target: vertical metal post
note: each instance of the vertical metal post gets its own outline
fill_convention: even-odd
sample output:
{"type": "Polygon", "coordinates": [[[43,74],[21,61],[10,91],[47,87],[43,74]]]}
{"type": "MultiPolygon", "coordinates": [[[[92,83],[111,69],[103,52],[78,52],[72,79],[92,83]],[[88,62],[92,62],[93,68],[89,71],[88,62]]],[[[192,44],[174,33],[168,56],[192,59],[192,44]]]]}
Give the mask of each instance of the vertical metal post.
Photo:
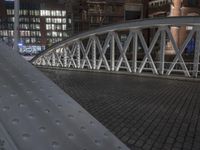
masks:
{"type": "Polygon", "coordinates": [[[52,66],[56,66],[55,55],[56,54],[52,53],[52,66]]]}
{"type": "Polygon", "coordinates": [[[46,64],[46,62],[44,58],[40,61],[42,61],[41,64],[43,66],[47,65],[46,64]]]}
{"type": "Polygon", "coordinates": [[[132,34],[134,34],[133,37],[133,55],[132,62],[133,72],[136,73],[137,71],[137,56],[138,42],[138,37],[136,32],[134,33],[132,34]]]}
{"type": "Polygon", "coordinates": [[[92,64],[93,62],[92,67],[94,69],[96,69],[96,42],[95,38],[92,38],[93,42],[92,40],[92,64]]]}
{"type": "Polygon", "coordinates": [[[15,0],[14,3],[14,19],[15,17],[14,22],[14,47],[13,47],[15,51],[18,51],[18,47],[19,35],[19,10],[20,4],[19,6],[20,0],[15,0]]]}
{"type": "Polygon", "coordinates": [[[115,69],[115,37],[114,33],[115,35],[114,31],[111,35],[111,40],[110,53],[111,69],[111,71],[114,71],[115,69]]]}
{"type": "Polygon", "coordinates": [[[67,67],[67,51],[64,47],[64,59],[63,57],[64,61],[64,67],[67,67]]]}
{"type": "Polygon", "coordinates": [[[199,63],[200,47],[200,27],[197,27],[195,43],[195,53],[194,57],[193,70],[193,77],[195,77],[195,79],[198,75],[199,63]]]}
{"type": "Polygon", "coordinates": [[[77,53],[76,51],[77,57],[77,68],[80,68],[81,67],[80,58],[80,41],[79,41],[77,42],[76,43],[77,48],[76,46],[77,53]]]}
{"type": "Polygon", "coordinates": [[[161,34],[160,49],[160,61],[159,72],[162,76],[164,74],[164,70],[165,62],[164,64],[165,60],[165,55],[166,41],[166,33],[164,29],[162,31],[161,29],[161,34]]]}

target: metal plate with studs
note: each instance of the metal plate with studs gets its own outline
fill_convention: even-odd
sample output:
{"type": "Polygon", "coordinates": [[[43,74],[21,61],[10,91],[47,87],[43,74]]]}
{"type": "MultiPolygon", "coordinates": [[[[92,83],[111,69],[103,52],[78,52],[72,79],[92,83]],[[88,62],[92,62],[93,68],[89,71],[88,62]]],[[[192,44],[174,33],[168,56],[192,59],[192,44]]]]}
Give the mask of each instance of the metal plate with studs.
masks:
{"type": "Polygon", "coordinates": [[[0,111],[0,148],[6,150],[127,150],[129,149],[109,131],[77,103],[69,96],[65,93],[52,82],[30,64],[21,58],[17,53],[10,49],[4,44],[0,43],[0,111]]]}

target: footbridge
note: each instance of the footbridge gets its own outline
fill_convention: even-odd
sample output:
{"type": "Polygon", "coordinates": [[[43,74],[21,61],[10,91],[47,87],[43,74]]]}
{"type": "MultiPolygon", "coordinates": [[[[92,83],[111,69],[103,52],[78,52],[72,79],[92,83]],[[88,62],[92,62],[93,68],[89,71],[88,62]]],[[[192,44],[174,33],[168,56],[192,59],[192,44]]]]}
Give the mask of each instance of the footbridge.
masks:
{"type": "Polygon", "coordinates": [[[34,58],[31,62],[36,66],[63,68],[67,68],[95,70],[104,70],[114,72],[127,72],[133,74],[140,74],[145,72],[152,74],[169,76],[173,74],[183,75],[187,77],[198,77],[199,69],[200,36],[200,17],[180,17],[178,18],[164,18],[132,21],[121,24],[113,25],[86,32],[72,37],[53,46],[34,58]],[[187,36],[181,46],[177,44],[177,40],[174,37],[171,31],[171,28],[178,28],[176,29],[187,28],[187,36]],[[170,56],[166,54],[166,49],[170,47],[174,54],[170,56]],[[187,49],[193,52],[189,56],[185,51],[187,49]],[[194,48],[190,48],[191,41],[194,41],[194,48]]]}
{"type": "Polygon", "coordinates": [[[199,79],[190,79],[190,77],[198,77],[199,73],[200,29],[200,17],[184,17],[182,18],[174,18],[143,20],[110,26],[91,31],[77,35],[53,46],[37,56],[32,61],[32,65],[24,60],[20,55],[2,43],[0,43],[0,150],[130,150],[165,150],[177,149],[182,150],[200,150],[200,106],[199,97],[200,90],[199,79]],[[188,35],[182,46],[178,46],[170,30],[171,26],[179,28],[184,27],[188,27],[188,35]],[[131,74],[140,74],[145,73],[158,75],[155,78],[148,78],[125,75],[114,75],[109,73],[112,72],[127,72],[131,74]],[[172,76],[173,74],[186,76],[187,81],[170,80],[157,78],[159,76],[172,76]],[[184,51],[192,39],[196,42],[193,55],[188,58],[184,51]],[[169,59],[165,52],[168,42],[173,47],[174,55],[169,59]],[[76,70],[70,71],[66,69],[58,71],[54,71],[58,68],[72,68],[76,70]],[[40,66],[40,68],[49,78],[48,78],[36,68],[40,66]],[[80,72],[85,69],[99,72],[80,72]],[[108,72],[107,74],[99,73],[100,70],[108,72]],[[148,35],[152,35],[149,41],[146,40],[148,35]],[[146,31],[151,32],[145,36],[146,31]],[[57,87],[56,82],[61,88],[57,87]]]}

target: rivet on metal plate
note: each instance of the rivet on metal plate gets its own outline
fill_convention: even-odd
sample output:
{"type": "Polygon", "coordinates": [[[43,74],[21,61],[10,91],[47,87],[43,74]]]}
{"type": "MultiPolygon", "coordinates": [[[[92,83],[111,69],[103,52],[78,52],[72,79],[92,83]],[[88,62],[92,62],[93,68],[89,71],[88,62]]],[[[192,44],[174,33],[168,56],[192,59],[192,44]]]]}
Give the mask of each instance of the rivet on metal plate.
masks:
{"type": "Polygon", "coordinates": [[[23,139],[25,140],[29,139],[31,135],[27,133],[24,133],[22,136],[23,139]]]}
{"type": "Polygon", "coordinates": [[[15,118],[13,119],[12,120],[12,124],[16,125],[17,124],[19,123],[19,119],[15,118]]]}

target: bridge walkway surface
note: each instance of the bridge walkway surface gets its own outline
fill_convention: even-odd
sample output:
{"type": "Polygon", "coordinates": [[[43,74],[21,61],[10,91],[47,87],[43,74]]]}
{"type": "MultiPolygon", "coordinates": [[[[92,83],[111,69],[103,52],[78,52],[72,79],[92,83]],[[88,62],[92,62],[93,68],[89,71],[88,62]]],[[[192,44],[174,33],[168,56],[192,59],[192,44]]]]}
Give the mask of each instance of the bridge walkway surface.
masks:
{"type": "Polygon", "coordinates": [[[88,111],[99,121],[111,131],[129,147],[133,150],[200,150],[200,86],[199,81],[189,81],[173,80],[144,77],[140,77],[129,75],[110,74],[104,73],[84,72],[64,70],[58,70],[40,69],[49,77],[63,89],[88,111]]]}

